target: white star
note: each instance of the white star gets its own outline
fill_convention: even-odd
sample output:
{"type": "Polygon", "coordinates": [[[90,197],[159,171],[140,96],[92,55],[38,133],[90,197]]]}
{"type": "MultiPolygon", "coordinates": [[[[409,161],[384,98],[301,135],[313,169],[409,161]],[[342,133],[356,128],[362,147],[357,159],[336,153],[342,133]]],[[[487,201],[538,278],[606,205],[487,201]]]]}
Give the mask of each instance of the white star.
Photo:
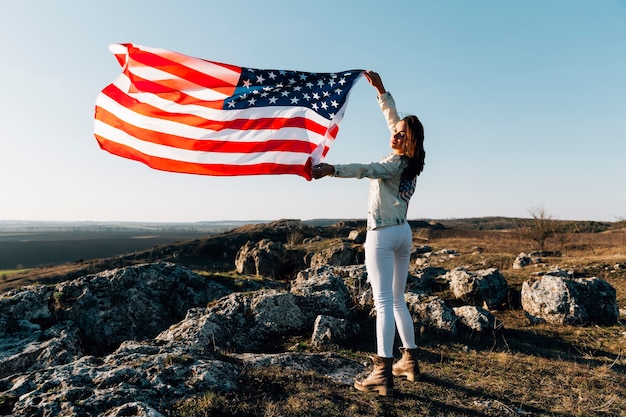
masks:
{"type": "Polygon", "coordinates": [[[324,86],[324,81],[321,79],[320,79],[317,84],[318,84],[318,85],[320,88],[324,86]]]}
{"type": "Polygon", "coordinates": [[[277,99],[276,97],[272,97],[269,99],[269,103],[272,104],[276,104],[277,99]]]}
{"type": "Polygon", "coordinates": [[[343,86],[346,82],[345,78],[341,78],[341,81],[340,79],[339,84],[341,84],[343,86]]]}
{"type": "Polygon", "coordinates": [[[287,97],[289,95],[289,91],[284,90],[284,91],[281,92],[281,94],[283,97],[287,97]]]}
{"type": "Polygon", "coordinates": [[[328,85],[332,87],[335,83],[336,82],[332,79],[330,79],[328,83],[328,85]]]}
{"type": "Polygon", "coordinates": [[[317,104],[315,103],[313,103],[312,106],[313,109],[317,111],[319,109],[317,104]]]}
{"type": "Polygon", "coordinates": [[[336,100],[332,100],[331,103],[332,106],[336,108],[338,107],[338,102],[336,100]]]}
{"type": "Polygon", "coordinates": [[[297,81],[293,78],[290,78],[289,80],[289,84],[295,84],[296,82],[297,81]]]}
{"type": "Polygon", "coordinates": [[[342,91],[341,89],[337,88],[338,89],[334,90],[337,95],[341,95],[342,91]]]}
{"type": "Polygon", "coordinates": [[[323,95],[324,97],[328,97],[330,96],[330,92],[325,90],[324,92],[323,90],[323,95]]]}
{"type": "Polygon", "coordinates": [[[298,85],[297,85],[293,87],[293,90],[296,91],[300,91],[302,87],[298,85]]]}
{"type": "Polygon", "coordinates": [[[283,84],[282,83],[278,83],[277,85],[276,83],[275,89],[278,89],[283,88],[283,84]]]}
{"type": "Polygon", "coordinates": [[[266,97],[270,94],[266,91],[265,91],[259,96],[264,97],[266,97]]]}
{"type": "Polygon", "coordinates": [[[330,119],[334,119],[335,115],[335,113],[329,113],[329,115],[330,119]]]}
{"type": "Polygon", "coordinates": [[[276,78],[276,74],[274,72],[270,72],[268,75],[269,78],[273,80],[276,78]]]}
{"type": "Polygon", "coordinates": [[[307,79],[307,75],[303,73],[302,73],[299,75],[301,80],[303,80],[303,81],[307,79]]]}
{"type": "Polygon", "coordinates": [[[307,100],[307,101],[310,100],[310,95],[309,97],[308,93],[304,93],[303,98],[307,100]]]}
{"type": "Polygon", "coordinates": [[[326,102],[322,102],[321,105],[321,107],[325,110],[329,109],[328,108],[328,104],[327,106],[326,102]]]}
{"type": "Polygon", "coordinates": [[[254,106],[256,102],[256,99],[254,98],[250,98],[252,99],[248,100],[250,106],[254,106]]]}
{"type": "Polygon", "coordinates": [[[319,95],[316,91],[314,94],[313,92],[313,98],[317,100],[321,97],[319,95]]]}
{"type": "Polygon", "coordinates": [[[228,103],[228,107],[231,108],[235,107],[235,101],[233,100],[234,101],[229,101],[228,103]]]}
{"type": "Polygon", "coordinates": [[[309,89],[313,87],[313,84],[311,82],[307,82],[306,85],[306,87],[310,88],[309,89]]]}
{"type": "Polygon", "coordinates": [[[250,88],[251,84],[251,81],[250,80],[246,80],[243,82],[243,86],[247,88],[250,88]]]}
{"type": "Polygon", "coordinates": [[[299,98],[295,97],[291,98],[291,104],[298,104],[299,98]]]}
{"type": "Polygon", "coordinates": [[[257,83],[262,85],[265,80],[262,75],[258,75],[257,78],[257,83]]]}
{"type": "Polygon", "coordinates": [[[256,90],[256,89],[252,91],[253,96],[254,95],[258,95],[259,94],[259,90],[256,90]]]}

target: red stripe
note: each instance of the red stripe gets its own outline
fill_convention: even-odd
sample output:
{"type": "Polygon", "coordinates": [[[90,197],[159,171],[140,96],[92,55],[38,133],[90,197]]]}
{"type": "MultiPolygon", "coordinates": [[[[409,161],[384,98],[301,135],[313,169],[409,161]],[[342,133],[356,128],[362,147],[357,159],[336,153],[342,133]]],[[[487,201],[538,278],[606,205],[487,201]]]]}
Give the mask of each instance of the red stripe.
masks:
{"type": "Polygon", "coordinates": [[[201,139],[192,139],[176,135],[168,134],[139,127],[126,122],[120,119],[105,109],[98,106],[96,106],[95,118],[106,124],[123,131],[134,137],[147,142],[188,150],[210,152],[237,153],[245,153],[279,151],[302,153],[310,153],[315,150],[316,145],[308,141],[297,139],[282,139],[251,142],[225,141],[220,141],[201,139]]]}
{"type": "MultiPolygon", "coordinates": [[[[156,107],[139,101],[126,94],[112,83],[101,92],[122,106],[137,113],[145,116],[167,120],[201,128],[217,131],[224,129],[251,130],[270,129],[277,129],[289,127],[294,128],[303,128],[321,135],[326,135],[326,127],[304,117],[282,118],[236,119],[228,121],[216,120],[210,120],[194,115],[182,113],[174,113],[166,112],[156,107]]],[[[334,128],[334,135],[338,131],[334,128]]]]}
{"type": "Polygon", "coordinates": [[[312,180],[311,171],[311,158],[309,157],[305,165],[295,165],[266,163],[246,165],[210,164],[192,163],[157,157],[145,154],[133,148],[114,142],[108,140],[96,134],[95,136],[101,148],[115,155],[141,162],[152,168],[165,171],[203,175],[224,176],[251,175],[288,174],[294,174],[302,176],[308,180],[312,180]]]}
{"type": "MultiPolygon", "coordinates": [[[[168,59],[162,56],[132,46],[128,47],[129,55],[131,59],[147,66],[153,67],[206,88],[221,91],[224,89],[233,89],[234,85],[221,79],[186,66],[178,62],[168,59]]],[[[241,72],[241,67],[193,58],[202,61],[208,62],[239,73],[241,72]]],[[[148,92],[152,90],[140,88],[140,90],[148,92]]],[[[192,59],[190,56],[186,59],[192,59]]]]}

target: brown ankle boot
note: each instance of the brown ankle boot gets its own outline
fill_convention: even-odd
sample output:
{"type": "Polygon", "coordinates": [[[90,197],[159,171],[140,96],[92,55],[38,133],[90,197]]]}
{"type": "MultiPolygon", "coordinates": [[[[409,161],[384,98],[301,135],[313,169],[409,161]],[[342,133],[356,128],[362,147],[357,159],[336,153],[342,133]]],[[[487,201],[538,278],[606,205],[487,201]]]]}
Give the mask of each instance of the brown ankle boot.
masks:
{"type": "Polygon", "coordinates": [[[369,376],[362,380],[355,380],[354,385],[356,389],[367,392],[370,391],[378,391],[379,395],[385,396],[389,396],[393,395],[393,377],[392,372],[393,358],[385,358],[378,356],[371,356],[370,359],[373,364],[373,369],[369,376]]]}
{"type": "Polygon", "coordinates": [[[401,359],[393,365],[392,371],[394,376],[405,376],[407,380],[412,382],[419,381],[420,377],[420,373],[418,361],[417,356],[418,350],[416,349],[400,348],[402,355],[401,359]]]}

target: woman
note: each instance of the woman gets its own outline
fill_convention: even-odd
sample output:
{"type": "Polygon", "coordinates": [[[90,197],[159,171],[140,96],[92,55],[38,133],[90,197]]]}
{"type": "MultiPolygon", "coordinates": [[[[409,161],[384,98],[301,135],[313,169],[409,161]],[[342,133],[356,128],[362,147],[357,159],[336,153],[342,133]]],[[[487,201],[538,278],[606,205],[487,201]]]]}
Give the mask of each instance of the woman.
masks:
{"type": "Polygon", "coordinates": [[[374,369],[367,378],[355,381],[355,387],[362,391],[376,391],[385,396],[393,394],[393,375],[407,377],[411,382],[420,378],[413,323],[404,298],[404,294],[412,246],[412,232],[407,221],[408,203],[415,190],[416,178],[423,170],[425,154],[423,146],[424,134],[422,125],[417,117],[413,115],[400,119],[397,113],[394,101],[390,93],[386,91],[379,74],[367,70],[364,75],[378,93],[377,99],[391,131],[390,145],[392,153],[377,163],[333,165],[322,163],[313,167],[312,174],[315,180],[329,175],[344,178],[370,178],[370,182],[365,251],[365,263],[373,294],[377,315],[376,321],[377,355],[371,357],[374,369]],[[396,325],[403,345],[401,349],[402,358],[393,365],[393,347],[396,325]]]}

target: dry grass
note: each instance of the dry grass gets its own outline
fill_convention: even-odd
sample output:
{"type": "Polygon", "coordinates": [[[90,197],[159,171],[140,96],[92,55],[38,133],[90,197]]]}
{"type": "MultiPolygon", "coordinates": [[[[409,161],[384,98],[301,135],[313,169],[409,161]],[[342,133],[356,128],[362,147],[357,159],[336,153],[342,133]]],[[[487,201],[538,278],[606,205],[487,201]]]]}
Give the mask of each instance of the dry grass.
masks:
{"type": "MultiPolygon", "coordinates": [[[[622,325],[577,327],[573,326],[531,325],[519,308],[495,313],[506,327],[495,334],[464,334],[455,338],[427,332],[420,335],[422,379],[418,384],[396,379],[396,394],[392,399],[359,392],[351,387],[337,385],[316,374],[305,374],[279,370],[247,370],[241,377],[241,391],[234,393],[206,393],[179,403],[171,416],[327,416],[331,417],[412,416],[626,416],[626,330],[622,325]]],[[[476,269],[497,267],[513,288],[517,288],[535,272],[557,266],[574,270],[578,273],[605,279],[615,287],[620,308],[626,308],[626,269],[614,269],[615,264],[626,265],[626,246],[623,232],[571,236],[557,248],[549,249],[562,251],[562,256],[544,259],[546,264],[513,271],[512,264],[517,254],[533,250],[528,243],[511,232],[457,232],[431,236],[428,240],[416,239],[416,245],[430,245],[436,250],[447,248],[459,251],[460,256],[438,260],[440,266],[449,269],[460,266],[476,269]]],[[[373,340],[364,340],[362,346],[343,346],[345,356],[365,358],[373,340]]]]}

